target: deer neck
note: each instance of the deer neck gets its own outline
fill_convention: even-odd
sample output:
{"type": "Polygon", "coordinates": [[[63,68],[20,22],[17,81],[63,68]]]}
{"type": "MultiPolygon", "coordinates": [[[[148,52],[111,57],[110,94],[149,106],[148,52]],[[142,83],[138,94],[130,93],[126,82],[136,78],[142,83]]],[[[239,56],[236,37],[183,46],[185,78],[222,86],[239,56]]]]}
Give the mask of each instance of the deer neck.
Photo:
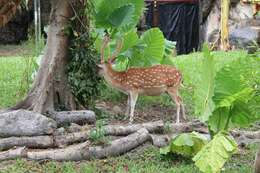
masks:
{"type": "Polygon", "coordinates": [[[119,89],[120,89],[123,81],[125,72],[119,72],[114,70],[111,63],[107,63],[106,65],[105,63],[104,73],[104,77],[107,82],[114,87],[118,88],[119,89]]]}

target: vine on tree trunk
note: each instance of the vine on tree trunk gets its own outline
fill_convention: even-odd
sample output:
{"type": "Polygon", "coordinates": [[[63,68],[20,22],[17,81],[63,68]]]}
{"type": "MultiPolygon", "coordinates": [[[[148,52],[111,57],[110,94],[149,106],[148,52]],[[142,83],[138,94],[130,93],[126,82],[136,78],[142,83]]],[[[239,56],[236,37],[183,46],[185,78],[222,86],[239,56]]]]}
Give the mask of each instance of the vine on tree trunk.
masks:
{"type": "Polygon", "coordinates": [[[68,67],[68,77],[72,92],[75,97],[80,104],[86,107],[93,105],[94,102],[99,93],[98,87],[100,83],[100,78],[98,75],[96,64],[99,62],[97,53],[93,45],[94,43],[94,38],[90,34],[90,22],[92,15],[91,9],[92,5],[90,1],[86,0],[86,1],[71,5],[74,12],[74,16],[71,20],[69,28],[70,38],[69,55],[70,61],[68,67]]]}

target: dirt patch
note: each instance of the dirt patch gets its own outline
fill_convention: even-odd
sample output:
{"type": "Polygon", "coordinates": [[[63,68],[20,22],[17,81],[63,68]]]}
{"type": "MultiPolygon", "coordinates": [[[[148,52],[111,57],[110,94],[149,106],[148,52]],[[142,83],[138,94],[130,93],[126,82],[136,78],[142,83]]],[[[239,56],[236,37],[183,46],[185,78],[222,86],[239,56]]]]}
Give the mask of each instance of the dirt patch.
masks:
{"type": "MultiPolygon", "coordinates": [[[[165,106],[156,104],[152,104],[150,105],[143,106],[137,105],[136,107],[134,117],[134,122],[132,123],[142,123],[161,120],[168,122],[166,121],[175,122],[176,120],[176,110],[175,106],[165,106]]],[[[126,107],[126,103],[115,103],[107,102],[101,101],[103,102],[99,102],[96,104],[96,108],[102,111],[105,115],[108,120],[108,122],[106,123],[113,124],[127,124],[129,121],[129,117],[125,115],[126,107]]],[[[181,121],[184,122],[184,120],[181,121]]]]}

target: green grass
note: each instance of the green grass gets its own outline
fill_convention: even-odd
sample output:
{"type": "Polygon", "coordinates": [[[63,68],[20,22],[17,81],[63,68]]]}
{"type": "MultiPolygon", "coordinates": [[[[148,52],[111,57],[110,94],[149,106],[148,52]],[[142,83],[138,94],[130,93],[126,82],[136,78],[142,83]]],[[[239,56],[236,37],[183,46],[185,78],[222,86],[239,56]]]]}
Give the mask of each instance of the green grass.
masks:
{"type": "Polygon", "coordinates": [[[24,91],[22,91],[23,86],[22,85],[22,80],[24,71],[26,66],[25,61],[21,58],[23,57],[9,57],[3,58],[5,57],[0,57],[0,109],[3,108],[8,107],[13,105],[25,95],[24,91]]]}
{"type": "MultiPolygon", "coordinates": [[[[41,162],[34,162],[23,160],[18,160],[13,163],[8,162],[0,164],[0,165],[4,165],[4,168],[0,166],[0,173],[25,173],[29,172],[38,173],[42,172],[45,173],[122,173],[126,172],[133,173],[194,173],[200,173],[199,171],[190,160],[185,159],[176,157],[171,159],[160,156],[158,148],[157,148],[151,146],[143,150],[140,149],[135,152],[129,153],[125,155],[117,157],[100,160],[87,161],[77,162],[56,162],[50,161],[39,163],[41,162]]],[[[237,154],[227,163],[221,173],[253,173],[253,166],[254,156],[256,152],[259,145],[250,145],[248,149],[242,151],[243,154],[237,154]]]]}

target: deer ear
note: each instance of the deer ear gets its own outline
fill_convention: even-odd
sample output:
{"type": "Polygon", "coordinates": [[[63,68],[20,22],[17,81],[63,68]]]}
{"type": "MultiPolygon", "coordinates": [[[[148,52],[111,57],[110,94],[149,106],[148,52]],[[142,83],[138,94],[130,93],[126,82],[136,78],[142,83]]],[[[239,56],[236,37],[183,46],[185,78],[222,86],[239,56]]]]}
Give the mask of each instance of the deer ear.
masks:
{"type": "Polygon", "coordinates": [[[97,64],[98,68],[103,68],[103,65],[101,64],[97,64]]]}

